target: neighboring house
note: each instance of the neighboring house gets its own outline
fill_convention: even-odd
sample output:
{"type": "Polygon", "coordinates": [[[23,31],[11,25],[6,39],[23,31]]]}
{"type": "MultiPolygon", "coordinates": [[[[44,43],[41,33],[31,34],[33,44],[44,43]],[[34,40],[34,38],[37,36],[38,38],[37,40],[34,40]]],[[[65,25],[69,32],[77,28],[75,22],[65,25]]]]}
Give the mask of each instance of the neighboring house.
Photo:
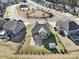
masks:
{"type": "Polygon", "coordinates": [[[2,18],[0,18],[0,29],[2,29],[4,24],[5,24],[5,20],[2,18]]]}
{"type": "Polygon", "coordinates": [[[26,29],[23,21],[19,20],[18,21],[14,20],[12,21],[9,20],[7,21],[2,18],[0,18],[0,39],[5,40],[3,39],[7,40],[11,40],[10,41],[18,43],[23,41],[23,39],[26,33],[26,29]]]}
{"type": "Polygon", "coordinates": [[[63,31],[65,35],[69,35],[77,31],[79,31],[79,21],[75,20],[60,20],[56,22],[56,27],[58,31],[58,32],[62,32],[63,31]]]}
{"type": "Polygon", "coordinates": [[[79,16],[79,7],[74,7],[71,11],[72,14],[78,16],[79,16]]]}
{"type": "Polygon", "coordinates": [[[2,4],[0,4],[0,17],[3,17],[4,13],[4,5],[2,4]]]}
{"type": "Polygon", "coordinates": [[[50,35],[49,24],[47,23],[43,24],[39,24],[37,21],[34,27],[33,25],[32,34],[35,41],[36,45],[42,45],[42,39],[44,39],[50,35]]]}
{"type": "Polygon", "coordinates": [[[75,42],[77,42],[75,43],[79,45],[79,21],[73,20],[63,20],[65,21],[61,20],[59,21],[57,21],[56,27],[58,31],[61,35],[66,35],[67,36],[75,42]]]}
{"type": "Polygon", "coordinates": [[[23,22],[17,21],[7,21],[3,26],[3,30],[6,32],[4,36],[4,39],[8,40],[19,43],[20,41],[21,43],[26,32],[25,26],[23,22]]]}

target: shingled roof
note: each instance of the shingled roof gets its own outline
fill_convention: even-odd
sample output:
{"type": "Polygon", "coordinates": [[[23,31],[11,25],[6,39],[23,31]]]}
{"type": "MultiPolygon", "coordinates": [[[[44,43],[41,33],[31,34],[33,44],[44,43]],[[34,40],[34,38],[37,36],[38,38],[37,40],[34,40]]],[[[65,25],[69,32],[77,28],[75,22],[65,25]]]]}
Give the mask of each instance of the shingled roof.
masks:
{"type": "Polygon", "coordinates": [[[16,34],[20,32],[24,27],[25,25],[21,22],[13,21],[9,21],[5,23],[3,27],[5,30],[10,31],[14,34],[16,34]]]}
{"type": "Polygon", "coordinates": [[[56,26],[60,26],[62,28],[66,31],[70,31],[74,30],[79,29],[79,22],[78,24],[79,21],[75,20],[66,20],[62,21],[64,20],[59,20],[58,22],[57,20],[56,26]]]}
{"type": "Polygon", "coordinates": [[[39,24],[38,21],[34,27],[33,26],[32,32],[33,36],[36,32],[37,34],[41,28],[44,28],[47,32],[48,34],[50,32],[49,27],[49,23],[39,24]]]}

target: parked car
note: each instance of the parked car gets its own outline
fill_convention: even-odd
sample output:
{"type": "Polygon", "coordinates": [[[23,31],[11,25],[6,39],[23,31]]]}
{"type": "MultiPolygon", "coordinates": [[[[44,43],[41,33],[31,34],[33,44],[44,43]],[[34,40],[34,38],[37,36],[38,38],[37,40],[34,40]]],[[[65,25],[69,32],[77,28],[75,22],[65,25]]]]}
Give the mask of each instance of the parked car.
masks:
{"type": "Polygon", "coordinates": [[[23,11],[28,11],[29,9],[27,5],[28,4],[21,4],[20,6],[20,10],[23,11]]]}
{"type": "Polygon", "coordinates": [[[79,22],[76,20],[70,20],[66,19],[68,20],[60,20],[56,22],[56,26],[58,33],[62,36],[66,36],[72,40],[76,45],[79,45],[79,22]]]}
{"type": "Polygon", "coordinates": [[[0,30],[0,39],[3,39],[5,34],[7,33],[3,30],[0,30]]]}
{"type": "Polygon", "coordinates": [[[3,26],[3,30],[7,31],[6,32],[5,36],[4,34],[4,39],[7,40],[11,40],[9,41],[16,42],[17,43],[22,42],[23,39],[21,39],[25,36],[26,32],[26,29],[24,23],[24,21],[23,23],[20,19],[19,21],[7,21],[3,26]]]}

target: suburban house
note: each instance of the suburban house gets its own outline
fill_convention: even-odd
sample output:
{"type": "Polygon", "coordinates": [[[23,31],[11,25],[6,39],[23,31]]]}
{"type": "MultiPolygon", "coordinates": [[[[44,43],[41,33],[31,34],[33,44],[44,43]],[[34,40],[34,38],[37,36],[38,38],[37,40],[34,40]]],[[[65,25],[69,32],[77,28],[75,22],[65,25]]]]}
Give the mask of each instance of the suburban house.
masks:
{"type": "Polygon", "coordinates": [[[58,22],[57,20],[56,27],[58,32],[62,35],[66,35],[67,36],[75,42],[77,42],[75,43],[79,45],[79,21],[75,20],[59,20],[58,22]]]}
{"type": "Polygon", "coordinates": [[[22,3],[19,8],[20,8],[21,11],[28,11],[29,9],[28,4],[24,3],[22,3]]]}
{"type": "Polygon", "coordinates": [[[24,36],[26,32],[26,29],[24,23],[21,21],[10,21],[0,20],[0,39],[3,39],[7,40],[18,43],[21,42],[22,42],[24,36]]]}
{"type": "Polygon", "coordinates": [[[50,45],[54,47],[52,48],[55,48],[55,44],[56,45],[54,41],[54,39],[52,39],[53,35],[51,38],[51,34],[50,27],[51,26],[48,22],[41,24],[37,22],[36,22],[34,26],[33,24],[32,35],[33,37],[36,45],[41,45],[48,46],[49,48],[50,45]]]}
{"type": "Polygon", "coordinates": [[[44,24],[39,24],[37,21],[36,23],[32,30],[32,34],[34,38],[36,45],[41,45],[42,43],[42,39],[46,38],[49,34],[50,36],[50,31],[48,27],[48,23],[44,24]]]}
{"type": "Polygon", "coordinates": [[[26,32],[26,29],[24,23],[20,21],[8,21],[4,24],[3,28],[5,32],[6,31],[5,37],[4,38],[11,41],[16,42],[18,43],[22,41],[24,36],[26,32]]]}
{"type": "Polygon", "coordinates": [[[76,21],[72,20],[60,20],[56,22],[56,27],[59,33],[62,32],[64,32],[65,35],[69,35],[77,31],[79,31],[79,22],[78,24],[79,21],[75,20],[76,21]]]}

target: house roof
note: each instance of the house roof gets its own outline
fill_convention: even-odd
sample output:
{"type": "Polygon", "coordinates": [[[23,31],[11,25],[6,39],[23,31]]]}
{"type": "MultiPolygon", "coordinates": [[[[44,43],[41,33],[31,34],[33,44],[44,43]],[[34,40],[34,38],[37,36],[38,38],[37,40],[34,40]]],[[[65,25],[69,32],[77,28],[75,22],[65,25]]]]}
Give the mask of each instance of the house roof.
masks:
{"type": "Polygon", "coordinates": [[[41,30],[40,28],[39,33],[42,31],[46,33],[48,32],[43,28],[45,27],[41,27],[41,30]]]}
{"type": "Polygon", "coordinates": [[[0,5],[0,10],[3,10],[4,8],[4,7],[1,3],[0,5]]]}
{"type": "Polygon", "coordinates": [[[62,28],[66,31],[70,31],[74,30],[79,29],[79,21],[75,20],[66,20],[62,21],[64,20],[59,20],[58,22],[57,20],[56,26],[60,26],[62,28]]]}
{"type": "Polygon", "coordinates": [[[47,31],[48,34],[50,32],[49,28],[49,26],[50,28],[49,23],[39,24],[37,21],[36,24],[33,28],[32,31],[33,34],[38,33],[41,28],[42,28],[46,29],[44,30],[47,31]]]}
{"type": "Polygon", "coordinates": [[[12,31],[12,33],[16,34],[20,32],[24,27],[25,25],[21,22],[13,21],[9,21],[5,23],[3,27],[5,30],[12,31]]]}
{"type": "Polygon", "coordinates": [[[2,28],[5,22],[5,20],[1,18],[0,19],[0,28],[2,28]]]}

